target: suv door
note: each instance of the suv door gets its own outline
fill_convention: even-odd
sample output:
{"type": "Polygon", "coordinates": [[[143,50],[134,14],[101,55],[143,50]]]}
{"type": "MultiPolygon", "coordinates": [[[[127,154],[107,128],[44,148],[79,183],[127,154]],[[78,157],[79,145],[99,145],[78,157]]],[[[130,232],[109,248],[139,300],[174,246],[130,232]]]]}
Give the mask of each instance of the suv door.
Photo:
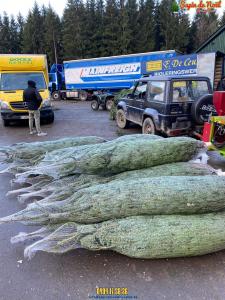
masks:
{"type": "Polygon", "coordinates": [[[149,108],[152,109],[156,110],[159,116],[165,114],[165,110],[166,102],[165,104],[166,86],[166,81],[154,81],[154,80],[148,82],[147,95],[145,103],[145,109],[149,108]]]}
{"type": "Polygon", "coordinates": [[[128,116],[129,120],[137,124],[142,124],[142,119],[145,106],[144,104],[146,99],[147,85],[147,81],[139,81],[136,85],[132,94],[132,105],[129,106],[128,111],[128,116]]]}

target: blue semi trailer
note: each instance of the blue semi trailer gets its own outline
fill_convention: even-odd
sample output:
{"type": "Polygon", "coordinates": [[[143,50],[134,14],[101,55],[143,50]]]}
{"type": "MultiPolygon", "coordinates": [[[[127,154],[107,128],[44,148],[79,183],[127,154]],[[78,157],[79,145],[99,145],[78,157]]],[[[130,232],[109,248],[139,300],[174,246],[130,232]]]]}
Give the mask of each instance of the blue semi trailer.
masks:
{"type": "Polygon", "coordinates": [[[62,66],[54,64],[51,68],[49,77],[50,81],[49,88],[51,92],[53,99],[66,99],[73,98],[83,100],[87,100],[94,92],[99,91],[116,92],[122,89],[130,88],[134,83],[135,80],[139,79],[142,75],[142,67],[143,63],[149,62],[157,60],[169,59],[176,56],[177,52],[174,50],[170,50],[166,51],[162,51],[127,55],[77,60],[65,61],[62,66]]]}

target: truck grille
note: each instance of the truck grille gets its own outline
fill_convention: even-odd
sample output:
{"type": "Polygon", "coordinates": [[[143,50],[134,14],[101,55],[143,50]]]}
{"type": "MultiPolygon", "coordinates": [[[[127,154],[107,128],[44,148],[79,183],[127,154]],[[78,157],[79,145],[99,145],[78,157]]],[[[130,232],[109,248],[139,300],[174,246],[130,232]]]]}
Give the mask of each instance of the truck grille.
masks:
{"type": "Polygon", "coordinates": [[[10,102],[11,107],[16,110],[27,110],[28,109],[26,103],[25,103],[21,101],[22,102],[10,102]]]}

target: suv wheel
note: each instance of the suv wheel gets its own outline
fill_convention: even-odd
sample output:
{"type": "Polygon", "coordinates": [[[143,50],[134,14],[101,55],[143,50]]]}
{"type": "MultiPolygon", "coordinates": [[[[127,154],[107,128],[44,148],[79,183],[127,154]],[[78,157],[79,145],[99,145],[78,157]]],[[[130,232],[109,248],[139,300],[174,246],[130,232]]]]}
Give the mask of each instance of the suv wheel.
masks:
{"type": "Polygon", "coordinates": [[[99,104],[97,100],[92,100],[91,104],[91,108],[95,111],[97,111],[99,108],[99,104]]]}
{"type": "Polygon", "coordinates": [[[106,105],[106,110],[109,111],[112,109],[113,103],[113,99],[108,99],[107,98],[106,103],[105,107],[106,105]]]}
{"type": "Polygon", "coordinates": [[[126,118],[125,112],[121,109],[119,109],[116,114],[116,116],[117,126],[122,129],[127,128],[129,126],[129,122],[126,118]]]}
{"type": "Polygon", "coordinates": [[[146,118],[143,123],[142,128],[142,133],[145,134],[154,134],[156,133],[156,129],[153,121],[151,118],[146,118]]]}

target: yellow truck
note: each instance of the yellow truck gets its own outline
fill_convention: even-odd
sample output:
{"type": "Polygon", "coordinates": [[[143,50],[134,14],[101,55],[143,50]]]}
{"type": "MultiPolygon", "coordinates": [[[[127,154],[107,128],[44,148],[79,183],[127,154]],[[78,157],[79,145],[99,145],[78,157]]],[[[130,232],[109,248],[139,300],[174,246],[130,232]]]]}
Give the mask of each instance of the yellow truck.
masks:
{"type": "Polygon", "coordinates": [[[0,54],[0,103],[1,115],[4,125],[9,126],[12,121],[24,120],[28,119],[28,112],[26,104],[23,101],[23,90],[27,88],[27,81],[32,80],[36,82],[36,85],[41,95],[43,100],[40,111],[41,115],[41,122],[47,124],[54,122],[54,113],[51,106],[50,95],[48,89],[48,73],[47,60],[45,55],[37,55],[25,54],[21,55],[7,54],[0,54]]]}

